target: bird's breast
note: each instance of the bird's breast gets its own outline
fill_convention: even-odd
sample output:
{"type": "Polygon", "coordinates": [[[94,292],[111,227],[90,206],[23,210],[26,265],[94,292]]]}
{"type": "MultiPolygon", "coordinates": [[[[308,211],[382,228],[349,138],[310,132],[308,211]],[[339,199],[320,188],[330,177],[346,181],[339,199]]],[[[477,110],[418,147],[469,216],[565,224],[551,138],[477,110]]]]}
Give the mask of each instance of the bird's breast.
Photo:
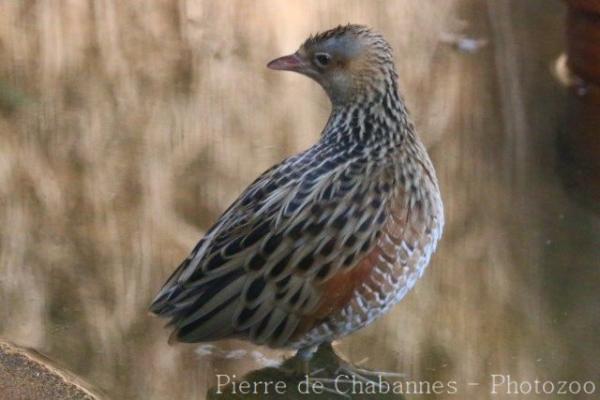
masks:
{"type": "Polygon", "coordinates": [[[387,209],[385,222],[378,233],[375,245],[350,269],[334,276],[323,284],[321,300],[317,309],[303,320],[294,347],[301,347],[346,335],[368,324],[391,308],[390,307],[400,301],[422,275],[441,235],[443,224],[443,214],[440,196],[436,183],[425,176],[418,184],[418,191],[413,190],[415,183],[398,185],[395,196],[391,198],[387,209]]]}

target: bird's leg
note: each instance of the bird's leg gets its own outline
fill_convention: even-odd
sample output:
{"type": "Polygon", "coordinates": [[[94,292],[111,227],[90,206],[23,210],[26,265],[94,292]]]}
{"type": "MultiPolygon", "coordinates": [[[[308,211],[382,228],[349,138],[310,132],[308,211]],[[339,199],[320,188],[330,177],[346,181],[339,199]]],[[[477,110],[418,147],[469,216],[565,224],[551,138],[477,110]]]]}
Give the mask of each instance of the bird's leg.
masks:
{"type": "Polygon", "coordinates": [[[281,370],[290,375],[306,377],[306,376],[310,377],[320,373],[326,369],[330,369],[332,373],[335,368],[331,369],[329,365],[324,364],[322,357],[319,356],[315,357],[317,353],[322,353],[320,345],[319,344],[301,348],[298,350],[295,356],[285,362],[278,368],[281,370]],[[311,363],[313,368],[311,371],[311,363]]]}
{"type": "Polygon", "coordinates": [[[300,360],[300,365],[299,372],[305,375],[311,375],[310,366],[310,361],[319,347],[318,345],[315,345],[302,348],[297,351],[296,356],[300,360]]]}
{"type": "Polygon", "coordinates": [[[282,371],[288,375],[297,377],[300,376],[310,375],[310,361],[316,351],[318,347],[318,345],[301,348],[296,352],[295,356],[285,361],[281,366],[277,367],[282,371]]]}
{"type": "Polygon", "coordinates": [[[316,357],[317,360],[327,366],[317,372],[313,371],[309,378],[313,381],[319,381],[326,385],[331,385],[337,388],[338,385],[351,384],[357,381],[377,387],[383,388],[384,382],[389,379],[392,380],[402,378],[404,374],[394,372],[370,370],[352,364],[338,356],[329,343],[324,343],[318,349],[316,357]],[[315,376],[318,372],[320,376],[315,376]]]}

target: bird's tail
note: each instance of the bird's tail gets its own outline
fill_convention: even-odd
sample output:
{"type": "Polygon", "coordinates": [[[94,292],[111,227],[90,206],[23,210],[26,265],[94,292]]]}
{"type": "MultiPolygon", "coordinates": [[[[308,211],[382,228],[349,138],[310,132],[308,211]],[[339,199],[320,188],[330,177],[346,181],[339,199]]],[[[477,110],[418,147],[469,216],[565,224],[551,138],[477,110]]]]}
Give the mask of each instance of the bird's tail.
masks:
{"type": "Polygon", "coordinates": [[[149,311],[154,314],[161,317],[168,317],[173,307],[170,301],[180,293],[182,286],[179,282],[179,277],[189,264],[190,260],[187,257],[175,270],[167,280],[153,300],[149,308],[149,311]]]}
{"type": "Polygon", "coordinates": [[[198,342],[211,341],[231,337],[236,332],[232,323],[233,317],[240,303],[240,299],[246,278],[242,268],[235,269],[225,274],[214,276],[200,276],[192,281],[182,282],[177,280],[186,267],[185,260],[177,269],[160,291],[150,306],[150,311],[159,316],[171,319],[167,326],[175,328],[169,339],[169,342],[179,341],[184,342],[198,342]]]}

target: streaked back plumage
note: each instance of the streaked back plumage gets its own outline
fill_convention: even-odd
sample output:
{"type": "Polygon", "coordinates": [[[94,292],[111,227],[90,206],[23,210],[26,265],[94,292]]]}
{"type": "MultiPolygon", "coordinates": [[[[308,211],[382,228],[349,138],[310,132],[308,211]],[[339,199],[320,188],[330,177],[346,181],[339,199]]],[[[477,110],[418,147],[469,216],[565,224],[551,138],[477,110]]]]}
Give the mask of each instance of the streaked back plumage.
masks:
{"type": "Polygon", "coordinates": [[[417,137],[397,88],[397,78],[390,47],[382,36],[363,26],[347,25],[310,37],[298,51],[306,53],[329,46],[347,46],[338,42],[345,41],[359,49],[350,63],[339,66],[350,78],[329,89],[321,82],[332,101],[332,112],[319,140],[315,145],[269,169],[250,185],[219,219],[169,279],[154,300],[150,310],[170,319],[174,339],[189,342],[209,341],[230,337],[242,338],[276,347],[304,347],[332,340],[362,327],[397,303],[422,273],[442,232],[443,210],[434,169],[423,146],[417,137]]]}

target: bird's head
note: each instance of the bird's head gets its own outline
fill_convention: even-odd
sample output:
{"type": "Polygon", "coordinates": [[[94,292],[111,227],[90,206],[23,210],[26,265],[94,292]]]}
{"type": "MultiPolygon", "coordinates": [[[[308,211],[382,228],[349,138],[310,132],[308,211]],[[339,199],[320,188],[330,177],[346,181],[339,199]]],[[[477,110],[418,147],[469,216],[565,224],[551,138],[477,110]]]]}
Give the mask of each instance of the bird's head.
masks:
{"type": "Polygon", "coordinates": [[[340,26],[310,37],[305,41],[295,53],[275,59],[268,64],[269,68],[276,70],[293,71],[306,75],[318,82],[326,91],[334,105],[351,102],[366,95],[384,92],[389,89],[389,85],[394,85],[396,77],[391,48],[381,35],[364,26],[351,24],[344,26],[340,26]]]}

